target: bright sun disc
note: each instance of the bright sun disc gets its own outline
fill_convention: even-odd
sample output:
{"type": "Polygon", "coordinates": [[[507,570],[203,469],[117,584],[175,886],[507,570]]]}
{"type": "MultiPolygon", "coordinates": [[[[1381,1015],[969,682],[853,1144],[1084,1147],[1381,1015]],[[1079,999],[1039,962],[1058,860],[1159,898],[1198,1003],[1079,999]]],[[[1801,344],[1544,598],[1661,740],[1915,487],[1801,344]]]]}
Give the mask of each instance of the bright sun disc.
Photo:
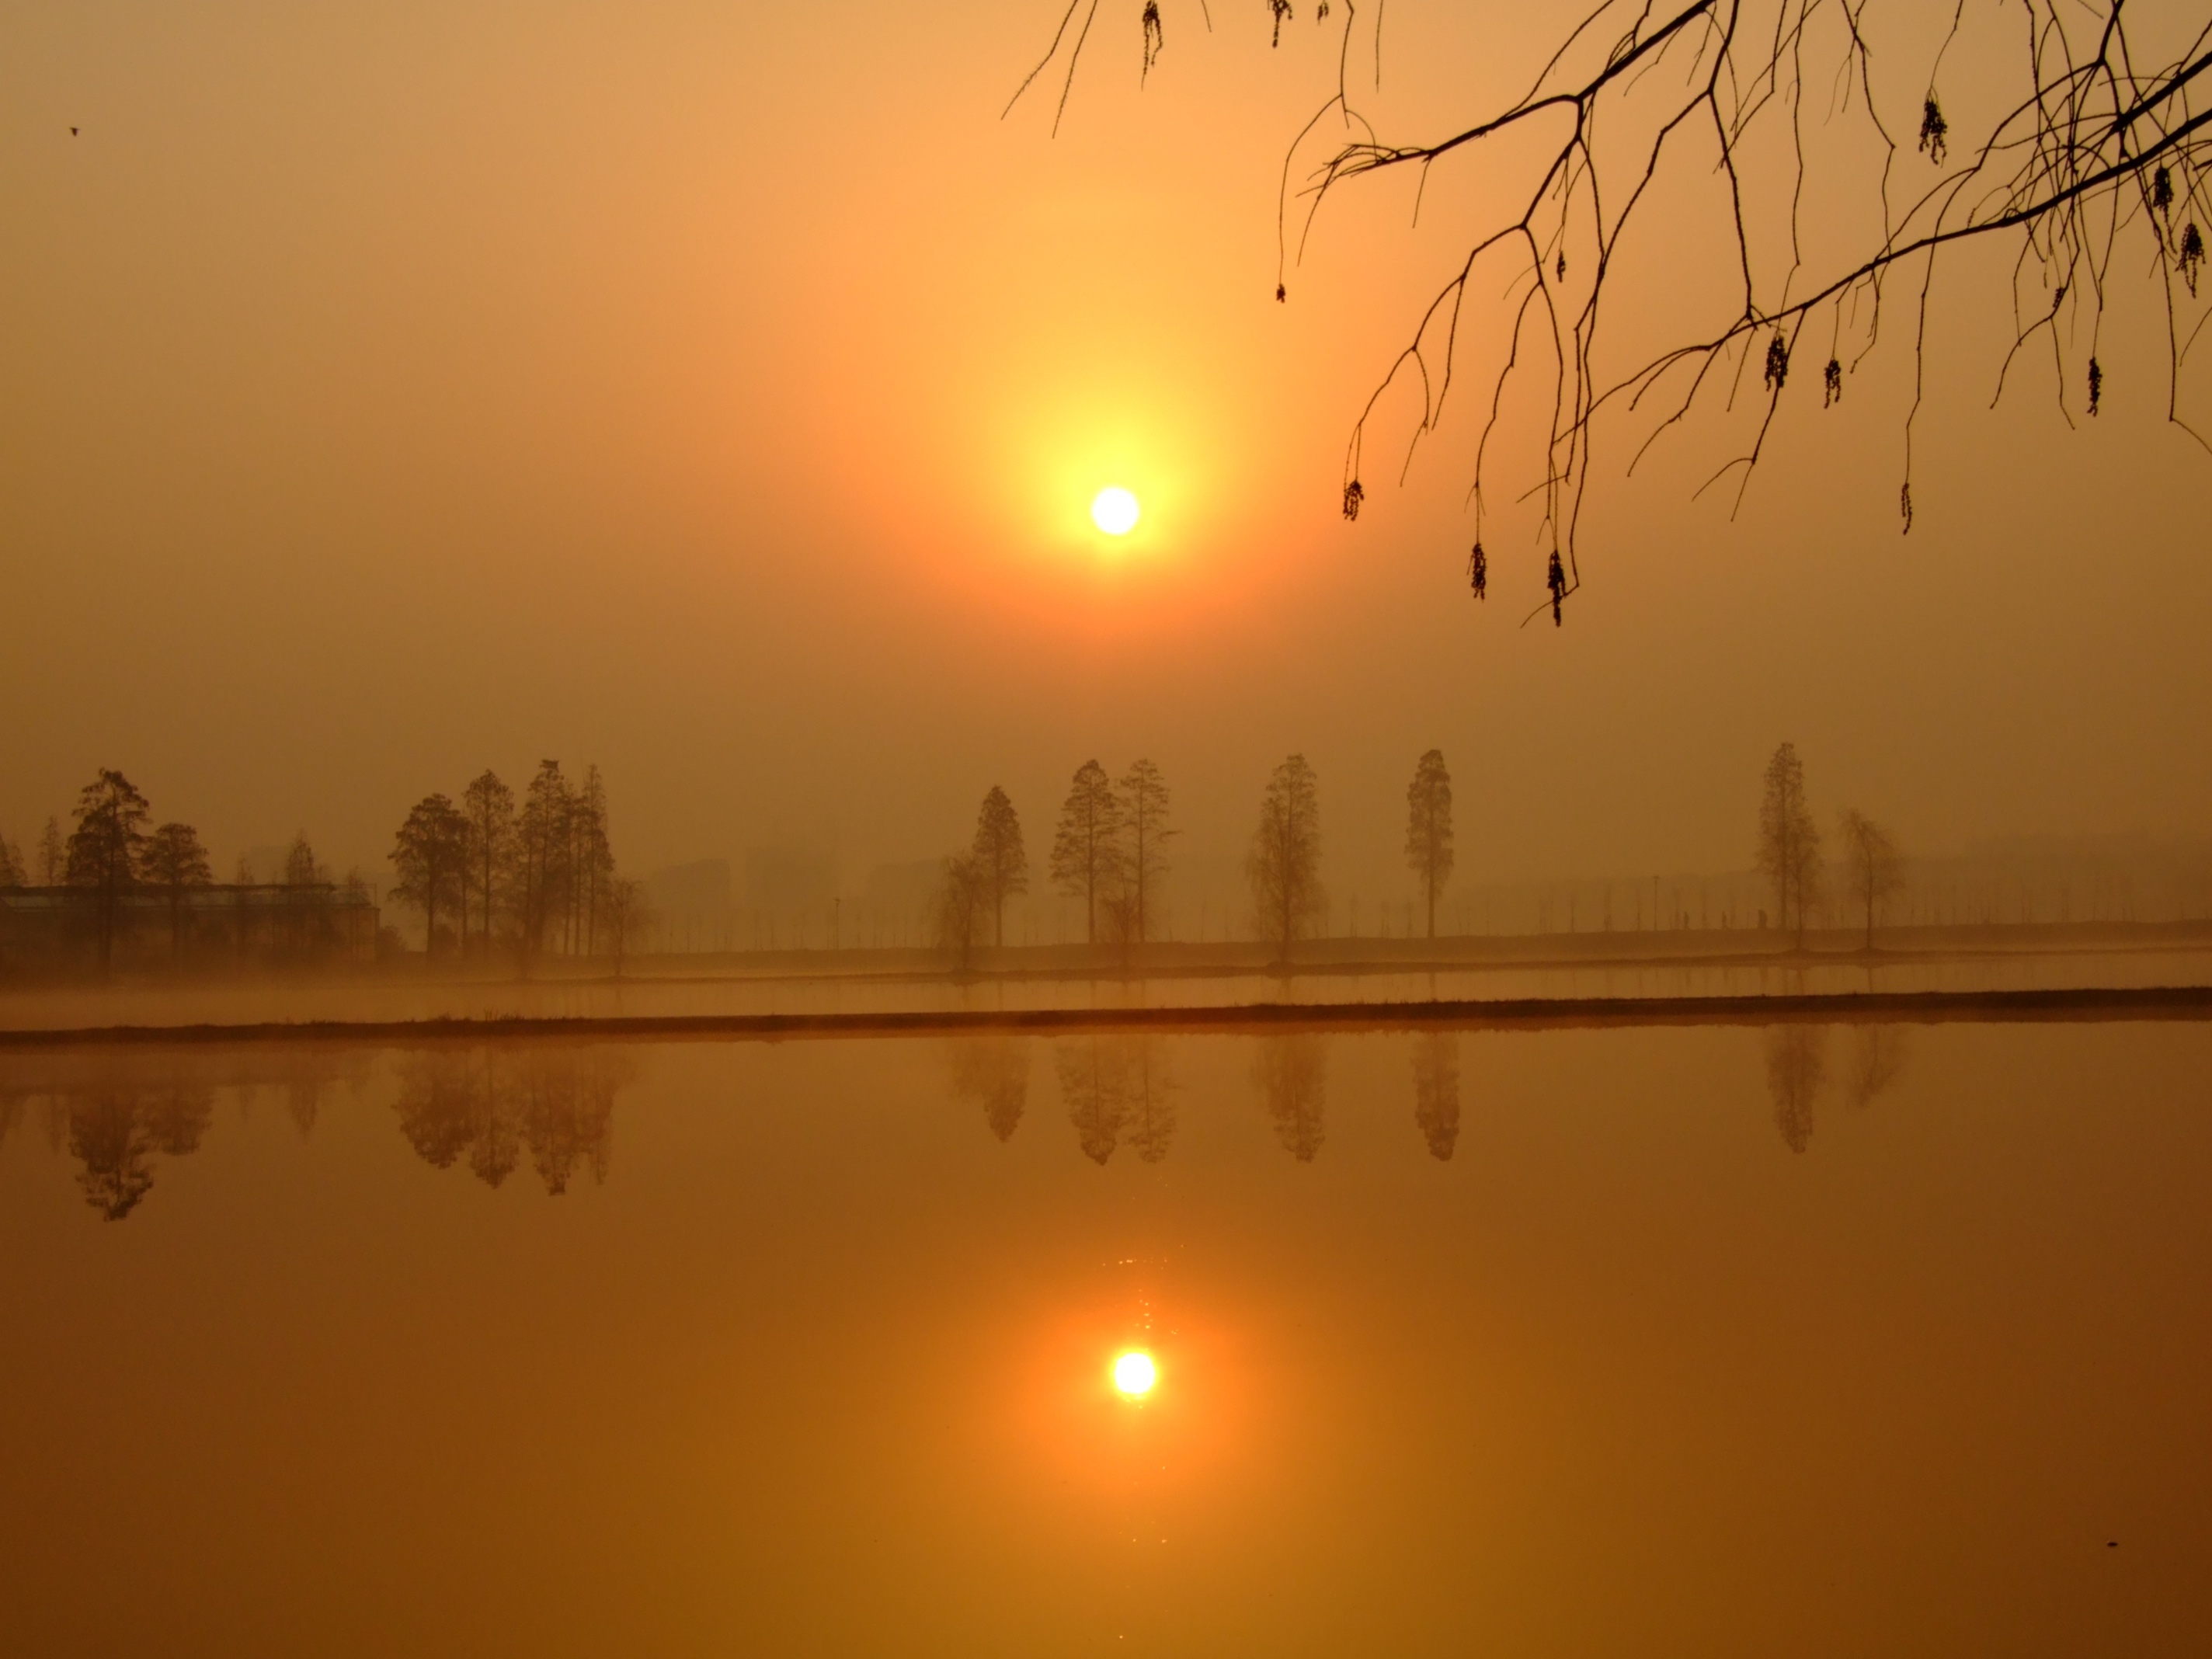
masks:
{"type": "Polygon", "coordinates": [[[1115,1363],[1113,1374],[1116,1386],[1123,1393],[1133,1395],[1142,1395],[1150,1392],[1155,1383],[1157,1373],[1152,1360],[1145,1352],[1131,1352],[1121,1355],[1115,1363]]]}
{"type": "Polygon", "coordinates": [[[1104,533],[1117,537],[1127,534],[1133,529],[1140,515],[1139,505],[1133,492],[1115,485],[1101,490],[1091,503],[1091,514],[1095,525],[1104,533]]]}

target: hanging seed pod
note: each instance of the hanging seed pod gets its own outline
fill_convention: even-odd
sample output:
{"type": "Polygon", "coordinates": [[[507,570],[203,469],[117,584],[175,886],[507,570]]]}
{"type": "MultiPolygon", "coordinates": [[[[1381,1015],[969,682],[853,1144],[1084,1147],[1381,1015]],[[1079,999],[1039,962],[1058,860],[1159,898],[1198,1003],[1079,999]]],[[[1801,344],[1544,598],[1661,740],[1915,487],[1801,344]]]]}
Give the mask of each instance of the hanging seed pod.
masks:
{"type": "Polygon", "coordinates": [[[1566,590],[1566,577],[1560,556],[1555,546],[1550,556],[1547,575],[1547,584],[1551,596],[1551,607],[1556,628],[1562,625],[1562,605],[1566,590]]]}
{"type": "Polygon", "coordinates": [[[1146,0],[1141,16],[1143,40],[1143,67],[1140,75],[1140,87],[1156,62],[1164,44],[1164,29],[1158,0],[1146,0]]]}
{"type": "Polygon", "coordinates": [[[1785,383],[1789,367],[1789,348],[1782,332],[1778,328],[1770,340],[1765,356],[1764,376],[1765,383],[1770,390],[1778,393],[1785,383]]]}
{"type": "Polygon", "coordinates": [[[1272,45],[1279,47],[1282,24],[1294,15],[1290,0],[1269,0],[1273,21],[1273,33],[1272,45]]]}
{"type": "Polygon", "coordinates": [[[1479,539],[1474,545],[1469,563],[1470,586],[1474,598],[1479,601],[1486,599],[1487,566],[1486,551],[1479,539]]]}
{"type": "Polygon", "coordinates": [[[1321,0],[1316,13],[1316,22],[1325,21],[1330,14],[1329,0],[1321,0]]]}
{"type": "Polygon", "coordinates": [[[2180,241],[2179,256],[2181,268],[2192,297],[2196,296],[2197,287],[2197,272],[2206,258],[2205,243],[2194,221],[2186,225],[2180,241]]]}
{"type": "Polygon", "coordinates": [[[1563,249],[1558,256],[1555,267],[1557,278],[1563,283],[1565,278],[1567,270],[1567,264],[1563,249]]]}
{"type": "Polygon", "coordinates": [[[2151,193],[2153,207],[2160,212],[2169,209],[2173,199],[2173,188],[2169,167],[2160,166],[2154,173],[2151,193]]]}
{"type": "Polygon", "coordinates": [[[1842,366],[1838,359],[1832,357],[1824,368],[1824,409],[1840,400],[1842,391],[1842,366]]]}
{"type": "Polygon", "coordinates": [[[1274,296],[1278,303],[1286,303],[1286,289],[1284,284],[1279,283],[1274,296]]]}
{"type": "Polygon", "coordinates": [[[1348,520],[1357,520],[1364,498],[1364,488],[1358,480],[1355,479],[1345,486],[1342,500],[1343,516],[1348,520]]]}
{"type": "Polygon", "coordinates": [[[1923,120],[1919,134],[1919,149],[1929,155],[1934,165],[1942,166],[1948,155],[1948,125],[1932,88],[1924,99],[1923,120]]]}
{"type": "Polygon", "coordinates": [[[1903,524],[1903,533],[1909,534],[1913,524],[1913,507],[1909,481],[1901,486],[1899,501],[1903,524]]]}
{"type": "Polygon", "coordinates": [[[2093,417],[2100,413],[2103,374],[2099,360],[2094,356],[2089,361],[2087,372],[2088,399],[2087,412],[2093,417]]]}

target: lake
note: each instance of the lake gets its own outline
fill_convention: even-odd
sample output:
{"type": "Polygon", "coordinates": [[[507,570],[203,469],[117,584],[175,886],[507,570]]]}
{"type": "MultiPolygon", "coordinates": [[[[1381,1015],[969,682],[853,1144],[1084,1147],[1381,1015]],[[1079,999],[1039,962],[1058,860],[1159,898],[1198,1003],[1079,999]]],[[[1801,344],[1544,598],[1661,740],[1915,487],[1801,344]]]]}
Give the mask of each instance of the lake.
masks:
{"type": "Polygon", "coordinates": [[[735,1042],[70,1048],[0,1054],[0,1594],[13,1653],[72,1654],[2142,1654],[2193,1650],[2212,1612],[2212,1029],[2191,1021],[735,1042]],[[1114,1362],[1134,1351],[1157,1368],[1148,1394],[1118,1389],[1114,1362]]]}

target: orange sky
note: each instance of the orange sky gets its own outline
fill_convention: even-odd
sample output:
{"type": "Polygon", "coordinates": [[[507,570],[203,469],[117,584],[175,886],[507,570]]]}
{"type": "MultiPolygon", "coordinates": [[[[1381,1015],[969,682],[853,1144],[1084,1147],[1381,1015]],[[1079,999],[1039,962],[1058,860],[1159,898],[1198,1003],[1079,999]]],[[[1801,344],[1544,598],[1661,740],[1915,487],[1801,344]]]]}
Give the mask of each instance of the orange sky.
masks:
{"type": "MultiPolygon", "coordinates": [[[[1938,295],[1914,534],[1900,538],[1893,514],[1908,358],[1873,359],[1837,412],[1791,404],[1736,520],[1702,480],[1700,443],[1593,491],[1570,626],[1518,626],[1543,593],[1533,518],[1505,515],[1486,606],[1463,592],[1470,398],[1397,489],[1378,462],[1356,527],[1335,512],[1348,424],[1510,156],[1433,180],[1419,233],[1398,180],[1328,211],[1285,307],[1274,306],[1274,183],[1285,141],[1329,84],[1335,47],[1304,8],[1275,52],[1258,2],[1170,7],[1168,51],[1139,94],[1133,6],[1109,4],[1057,140],[1048,96],[999,114],[1057,19],[1054,0],[996,0],[951,11],[882,3],[391,4],[351,14],[215,1],[19,6],[0,19],[0,830],[26,842],[98,765],[118,765],[228,857],[305,827],[340,862],[379,860],[407,803],[492,764],[513,776],[548,754],[607,769],[622,856],[639,870],[791,834],[836,834],[853,872],[955,843],[991,782],[1012,790],[1036,842],[1073,767],[1151,753],[1175,784],[1193,851],[1234,852],[1268,766],[1293,747],[1315,761],[1337,881],[1385,883],[1413,758],[1441,744],[1455,769],[1468,873],[1723,869],[1746,862],[1759,765],[1780,738],[1800,744],[1817,802],[1861,804],[1930,851],[1996,832],[2212,830],[2212,772],[2200,762],[2212,591],[2201,524],[2212,461],[2164,424],[2159,344],[2140,306],[2108,325],[2106,412],[2068,430],[2044,365],[1988,412],[2003,320],[1966,276],[1938,295]],[[1138,489],[1148,515],[1127,545],[1103,544],[1083,513],[1109,482],[1138,489]]],[[[1532,8],[1392,7],[1379,106],[1408,131],[1525,76],[1532,8]]]]}

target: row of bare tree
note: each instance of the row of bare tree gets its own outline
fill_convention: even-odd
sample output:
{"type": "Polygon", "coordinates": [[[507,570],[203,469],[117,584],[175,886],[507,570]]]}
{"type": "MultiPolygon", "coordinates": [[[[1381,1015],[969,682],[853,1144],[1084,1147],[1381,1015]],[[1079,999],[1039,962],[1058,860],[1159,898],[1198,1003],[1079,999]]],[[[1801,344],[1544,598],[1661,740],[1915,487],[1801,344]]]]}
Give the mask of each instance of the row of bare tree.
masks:
{"type": "MultiPolygon", "coordinates": [[[[1152,938],[1158,915],[1160,884],[1168,872],[1166,843],[1179,833],[1170,823],[1170,793],[1158,768],[1148,759],[1135,760],[1117,783],[1095,758],[1078,769],[1056,823],[1049,867],[1057,890],[1085,904],[1086,943],[1129,948],[1152,938]]],[[[1322,844],[1317,775],[1302,754],[1291,754],[1275,768],[1266,787],[1244,866],[1256,930],[1285,963],[1294,945],[1325,924],[1329,902],[1320,876],[1322,844]]],[[[939,938],[965,969],[977,945],[1002,943],[1005,900],[1028,890],[1028,861],[1018,813],[1003,788],[994,785],[983,799],[970,848],[946,858],[938,908],[939,938]]],[[[1434,937],[1437,902],[1450,879],[1455,860],[1451,781],[1442,752],[1432,749],[1420,757],[1407,791],[1407,861],[1423,889],[1430,937],[1434,937]]]]}
{"type": "Polygon", "coordinates": [[[611,956],[618,964],[635,943],[645,914],[639,884],[617,873],[609,836],[606,791],[598,767],[588,766],[580,784],[568,778],[556,760],[543,760],[520,799],[490,769],[468,784],[458,805],[444,793],[432,793],[415,805],[397,832],[391,858],[398,879],[392,896],[424,915],[426,952],[489,955],[495,945],[511,949],[525,962],[535,955],[611,956]]]}
{"type": "MultiPolygon", "coordinates": [[[[1777,749],[1765,769],[1759,813],[1756,866],[1772,886],[1777,903],[1776,927],[1794,933],[1796,948],[1802,951],[1807,927],[1821,914],[1828,898],[1828,877],[1820,828],[1806,799],[1802,764],[1792,743],[1784,742],[1777,749]]],[[[1875,931],[1883,903],[1905,888],[1904,857],[1890,832],[1856,808],[1845,807],[1838,815],[1841,892],[1845,915],[1863,925],[1865,949],[1873,950],[1875,931]]]]}
{"type": "MultiPolygon", "coordinates": [[[[1158,768],[1147,758],[1133,762],[1117,784],[1095,758],[1078,769],[1057,822],[1048,866],[1056,890],[1085,903],[1086,942],[1134,945],[1150,938],[1156,920],[1159,884],[1168,870],[1165,844],[1178,833],[1168,823],[1171,796],[1158,768]]],[[[978,945],[1003,944],[1005,901],[1029,890],[1029,861],[1018,815],[1003,788],[994,785],[981,803],[970,848],[945,860],[937,908],[938,936],[964,970],[978,945]]]]}

